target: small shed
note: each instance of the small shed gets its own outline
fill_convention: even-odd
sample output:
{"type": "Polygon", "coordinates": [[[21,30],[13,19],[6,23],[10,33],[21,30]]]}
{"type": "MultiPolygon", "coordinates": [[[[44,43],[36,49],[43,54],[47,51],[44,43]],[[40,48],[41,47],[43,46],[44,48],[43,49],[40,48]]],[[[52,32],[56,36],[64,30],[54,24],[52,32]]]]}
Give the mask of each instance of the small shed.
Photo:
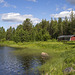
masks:
{"type": "Polygon", "coordinates": [[[58,41],[63,41],[61,40],[70,41],[75,41],[75,35],[63,35],[58,37],[58,41]]]}

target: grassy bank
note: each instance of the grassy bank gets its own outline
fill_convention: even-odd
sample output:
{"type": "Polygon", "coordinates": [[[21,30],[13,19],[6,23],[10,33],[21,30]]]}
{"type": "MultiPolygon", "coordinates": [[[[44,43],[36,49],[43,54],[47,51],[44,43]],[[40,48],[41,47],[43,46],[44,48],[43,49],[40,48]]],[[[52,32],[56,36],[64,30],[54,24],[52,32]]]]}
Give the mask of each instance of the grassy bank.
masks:
{"type": "MultiPolygon", "coordinates": [[[[22,52],[21,50],[17,50],[19,51],[14,53],[21,55],[25,55],[25,53],[31,55],[41,55],[41,52],[45,52],[49,54],[50,58],[50,59],[46,61],[47,62],[40,67],[42,68],[39,68],[40,71],[42,75],[47,75],[45,74],[52,75],[64,75],[62,71],[66,68],[69,67],[73,67],[75,70],[75,42],[59,42],[55,40],[51,40],[47,41],[46,42],[44,41],[40,42],[42,41],[36,42],[26,42],[20,43],[22,42],[16,43],[12,41],[10,41],[0,42],[1,47],[2,46],[7,46],[19,48],[23,48],[22,52]]],[[[71,73],[68,74],[70,75],[75,75],[75,72],[71,72],[71,73]]]]}

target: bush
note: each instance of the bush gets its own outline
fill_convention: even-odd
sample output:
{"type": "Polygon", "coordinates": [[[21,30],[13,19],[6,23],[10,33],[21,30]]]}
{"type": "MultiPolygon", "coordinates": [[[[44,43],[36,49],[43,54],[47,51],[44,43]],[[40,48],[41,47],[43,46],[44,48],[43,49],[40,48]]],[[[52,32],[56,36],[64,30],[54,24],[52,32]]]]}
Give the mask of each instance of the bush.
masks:
{"type": "Polygon", "coordinates": [[[7,40],[4,38],[0,40],[2,41],[0,42],[3,42],[7,40]]]}

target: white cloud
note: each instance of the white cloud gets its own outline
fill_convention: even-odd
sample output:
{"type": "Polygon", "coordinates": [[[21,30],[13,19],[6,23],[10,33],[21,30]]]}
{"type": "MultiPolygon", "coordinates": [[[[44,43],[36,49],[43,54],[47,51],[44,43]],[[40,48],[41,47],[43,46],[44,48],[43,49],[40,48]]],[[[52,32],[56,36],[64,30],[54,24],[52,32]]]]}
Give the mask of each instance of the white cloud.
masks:
{"type": "Polygon", "coordinates": [[[4,7],[9,7],[9,5],[6,1],[3,6],[4,7]]]}
{"type": "Polygon", "coordinates": [[[4,1],[5,0],[0,0],[0,3],[3,3],[4,1]]]}
{"type": "Polygon", "coordinates": [[[22,21],[26,20],[26,18],[32,19],[30,20],[34,23],[33,24],[39,23],[41,20],[37,18],[33,17],[33,15],[29,14],[30,15],[24,14],[26,15],[22,15],[18,13],[6,13],[1,15],[3,16],[1,17],[2,21],[13,22],[24,22],[22,21]]]}
{"type": "Polygon", "coordinates": [[[67,0],[69,3],[74,4],[75,4],[75,0],[67,0]]]}
{"type": "MultiPolygon", "coordinates": [[[[66,17],[70,18],[71,11],[63,11],[57,14],[51,14],[50,16],[55,18],[59,18],[59,17],[63,18],[66,17]]],[[[75,11],[72,12],[75,14],[75,11]]]]}
{"type": "Polygon", "coordinates": [[[72,8],[70,8],[66,10],[72,11],[72,8]]]}
{"type": "Polygon", "coordinates": [[[36,0],[28,0],[26,1],[31,1],[36,2],[36,0]]]}
{"type": "Polygon", "coordinates": [[[16,8],[16,6],[15,5],[11,5],[6,2],[5,1],[3,7],[11,7],[16,8]]]}
{"type": "Polygon", "coordinates": [[[11,5],[4,0],[0,0],[0,3],[3,3],[3,7],[11,7],[16,8],[16,6],[15,5],[11,5]]]}

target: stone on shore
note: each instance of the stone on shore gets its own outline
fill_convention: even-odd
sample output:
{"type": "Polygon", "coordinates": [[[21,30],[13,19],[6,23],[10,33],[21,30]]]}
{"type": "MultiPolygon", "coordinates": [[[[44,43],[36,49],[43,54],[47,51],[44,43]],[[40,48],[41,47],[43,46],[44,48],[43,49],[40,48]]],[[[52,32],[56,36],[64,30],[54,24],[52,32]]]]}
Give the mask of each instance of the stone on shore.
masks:
{"type": "Polygon", "coordinates": [[[42,57],[48,57],[49,55],[47,53],[43,52],[41,54],[42,57]]]}

